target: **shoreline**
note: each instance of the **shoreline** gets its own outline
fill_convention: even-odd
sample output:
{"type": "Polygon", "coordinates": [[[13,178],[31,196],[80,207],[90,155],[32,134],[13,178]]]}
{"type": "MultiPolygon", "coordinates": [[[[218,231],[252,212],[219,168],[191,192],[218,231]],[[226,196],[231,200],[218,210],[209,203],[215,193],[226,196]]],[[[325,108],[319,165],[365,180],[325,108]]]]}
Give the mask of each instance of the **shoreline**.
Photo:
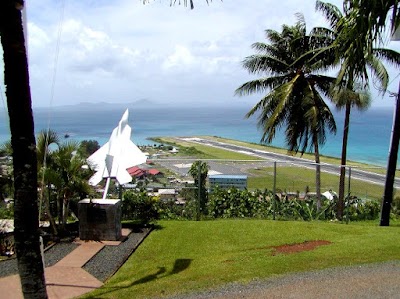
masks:
{"type": "MultiPolygon", "coordinates": [[[[234,139],[219,136],[201,135],[197,135],[193,136],[166,136],[152,137],[146,138],[155,142],[160,143],[160,141],[165,140],[163,143],[168,143],[170,139],[174,139],[175,141],[179,138],[200,138],[226,142],[227,143],[243,145],[254,149],[258,149],[271,152],[285,155],[295,157],[302,159],[309,160],[314,162],[314,154],[309,152],[304,153],[303,155],[297,154],[290,154],[287,149],[280,147],[250,142],[234,139]]],[[[362,161],[347,160],[346,165],[354,167],[360,167],[374,169],[380,169],[386,171],[386,166],[381,165],[377,164],[369,163],[362,161]]],[[[340,165],[341,160],[340,157],[336,157],[324,155],[320,155],[321,163],[328,163],[338,165],[340,165]]]]}

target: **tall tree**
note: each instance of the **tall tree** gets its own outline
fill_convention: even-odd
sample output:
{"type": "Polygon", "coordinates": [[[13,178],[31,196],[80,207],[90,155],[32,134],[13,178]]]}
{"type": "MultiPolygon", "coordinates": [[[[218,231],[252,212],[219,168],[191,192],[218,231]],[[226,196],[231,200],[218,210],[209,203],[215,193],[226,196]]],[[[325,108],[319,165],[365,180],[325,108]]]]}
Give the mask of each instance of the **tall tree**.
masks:
{"type": "Polygon", "coordinates": [[[14,235],[19,274],[24,298],[47,298],[43,264],[40,250],[38,212],[37,169],[36,142],[34,132],[34,126],[29,81],[29,76],[25,42],[23,32],[21,10],[23,6],[23,0],[2,0],[0,4],[0,35],[4,58],[4,76],[11,135],[11,143],[13,151],[14,186],[15,192],[14,197],[14,235]]]}
{"type": "Polygon", "coordinates": [[[236,90],[236,94],[240,96],[251,94],[257,92],[268,92],[245,116],[249,117],[261,110],[258,120],[258,125],[263,131],[261,142],[269,143],[274,139],[276,132],[280,127],[285,126],[286,143],[290,152],[291,151],[304,153],[309,147],[314,149],[314,153],[316,165],[316,184],[317,202],[320,206],[320,162],[319,145],[324,144],[327,132],[336,133],[336,125],[332,113],[321,96],[330,96],[330,90],[335,78],[318,74],[330,68],[335,62],[335,56],[327,50],[323,56],[315,57],[314,53],[320,48],[328,46],[332,41],[328,34],[307,35],[305,22],[302,15],[298,15],[300,20],[293,26],[283,25],[281,32],[266,30],[266,37],[270,44],[256,43],[251,46],[259,53],[245,58],[243,65],[251,74],[265,74],[265,77],[244,83],[236,90]]]}
{"type": "Polygon", "coordinates": [[[355,108],[360,111],[368,109],[371,103],[371,98],[369,92],[364,89],[358,91],[354,90],[344,89],[340,89],[340,91],[337,91],[334,97],[334,101],[337,109],[340,110],[345,109],[345,115],[343,129],[341,163],[340,171],[339,190],[338,204],[337,211],[337,216],[339,220],[343,220],[344,206],[345,180],[345,176],[346,170],[345,166],[347,163],[347,150],[348,140],[350,125],[350,119],[351,109],[355,108]]]}
{"type": "MultiPolygon", "coordinates": [[[[349,128],[351,108],[354,107],[361,110],[368,108],[370,104],[370,97],[367,92],[367,86],[355,81],[362,79],[366,80],[368,78],[358,77],[354,77],[355,73],[350,70],[354,67],[352,59],[349,55],[353,55],[353,51],[348,52],[343,49],[340,51],[336,51],[337,59],[341,61],[341,65],[338,77],[337,85],[333,90],[333,97],[336,107],[341,108],[345,108],[345,119],[344,124],[340,174],[338,205],[337,217],[342,220],[344,207],[345,177],[347,158],[347,147],[349,128]]],[[[380,89],[384,91],[388,88],[389,77],[388,73],[383,63],[384,60],[395,65],[400,59],[399,54],[395,51],[388,49],[372,47],[370,51],[365,52],[363,57],[359,59],[365,63],[364,69],[369,69],[371,74],[373,74],[380,89]]],[[[334,35],[336,39],[341,39],[340,34],[346,30],[345,24],[352,23],[344,21],[350,17],[342,14],[338,7],[332,4],[320,1],[316,1],[316,9],[322,12],[329,22],[334,35]]],[[[337,48],[337,44],[333,43],[332,46],[337,48]]]]}
{"type": "MultiPolygon", "coordinates": [[[[383,44],[383,41],[388,39],[384,37],[386,27],[389,23],[392,34],[398,26],[400,20],[399,15],[400,8],[398,0],[344,0],[344,17],[337,22],[337,37],[334,45],[339,56],[343,58],[343,63],[340,69],[337,80],[337,85],[344,85],[344,82],[359,81],[367,87],[369,82],[368,67],[374,68],[372,73],[382,84],[382,89],[384,93],[387,87],[388,75],[380,61],[372,57],[383,58],[388,62],[398,66],[400,62],[398,52],[383,49],[376,51],[375,46],[383,44]],[[387,22],[390,15],[390,23],[387,22]]],[[[389,225],[390,210],[393,197],[393,187],[396,168],[400,134],[400,95],[398,95],[395,113],[395,122],[393,127],[391,147],[388,161],[384,195],[383,195],[380,225],[385,226],[389,225]]]]}
{"type": "Polygon", "coordinates": [[[200,211],[198,211],[198,218],[199,220],[200,213],[204,213],[207,202],[207,198],[206,181],[208,173],[209,167],[209,165],[205,162],[199,161],[195,161],[192,165],[188,172],[194,179],[195,185],[199,188],[197,189],[198,193],[197,195],[198,199],[198,206],[200,211]]]}
{"type": "MultiPolygon", "coordinates": [[[[44,275],[44,269],[40,253],[38,212],[37,201],[37,171],[36,142],[34,134],[34,126],[29,81],[29,75],[25,42],[23,31],[21,11],[24,6],[24,0],[1,0],[0,5],[0,34],[4,59],[4,76],[9,117],[13,155],[14,178],[19,178],[14,181],[15,195],[14,221],[15,227],[15,241],[19,272],[21,281],[22,291],[25,298],[47,298],[44,275]]],[[[194,9],[193,0],[189,0],[190,7],[194,9]]],[[[171,4],[175,4],[177,0],[171,0],[171,4]]],[[[187,5],[187,0],[182,1],[187,5]]]]}
{"type": "Polygon", "coordinates": [[[49,175],[49,170],[52,167],[51,146],[58,146],[60,142],[59,136],[55,131],[49,130],[42,130],[37,137],[37,152],[39,180],[38,185],[40,186],[39,207],[39,215],[41,216],[43,206],[48,216],[53,233],[56,235],[58,234],[57,227],[50,209],[51,183],[52,182],[48,179],[49,175]]]}

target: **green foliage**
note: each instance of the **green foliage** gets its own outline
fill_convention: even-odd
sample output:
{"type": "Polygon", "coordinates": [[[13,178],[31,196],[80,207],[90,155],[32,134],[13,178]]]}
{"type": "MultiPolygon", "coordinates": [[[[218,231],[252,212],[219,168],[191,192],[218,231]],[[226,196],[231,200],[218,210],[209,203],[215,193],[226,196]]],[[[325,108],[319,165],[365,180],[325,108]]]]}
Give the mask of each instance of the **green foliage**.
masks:
{"type": "Polygon", "coordinates": [[[355,197],[351,197],[349,201],[348,208],[348,212],[345,211],[345,214],[348,214],[348,219],[352,221],[363,220],[372,220],[377,219],[380,213],[380,205],[378,201],[370,200],[366,200],[355,197]]]}
{"type": "Polygon", "coordinates": [[[189,147],[181,147],[180,150],[180,154],[183,155],[192,156],[196,156],[200,154],[204,154],[202,152],[198,150],[193,146],[189,147]]]}
{"type": "Polygon", "coordinates": [[[0,219],[13,219],[14,215],[14,206],[12,205],[8,206],[10,207],[2,206],[0,208],[0,219]]]}
{"type": "Polygon", "coordinates": [[[145,189],[143,189],[139,191],[128,191],[123,194],[122,205],[122,220],[136,220],[142,223],[149,223],[160,218],[158,203],[158,199],[148,195],[145,189]]]}
{"type": "Polygon", "coordinates": [[[163,201],[158,202],[158,206],[159,216],[160,219],[169,219],[176,220],[187,219],[187,218],[191,219],[186,213],[185,205],[179,205],[174,202],[176,201],[169,200],[171,201],[167,201],[163,202],[163,201]]]}
{"type": "MultiPolygon", "coordinates": [[[[271,205],[268,197],[267,201],[267,190],[263,193],[260,191],[251,192],[247,190],[241,190],[233,188],[227,190],[216,187],[209,197],[208,210],[208,215],[214,218],[235,218],[239,217],[242,218],[246,217],[265,218],[271,205]]],[[[269,197],[271,194],[268,194],[269,197]]]]}
{"type": "Polygon", "coordinates": [[[297,199],[293,200],[286,199],[282,201],[278,200],[276,204],[277,208],[276,210],[278,217],[288,220],[302,220],[306,221],[321,220],[332,220],[336,219],[336,201],[331,201],[325,200],[321,202],[321,207],[318,211],[317,207],[316,198],[306,198],[308,199],[300,200],[297,199]]]}
{"type": "Polygon", "coordinates": [[[86,158],[88,157],[98,150],[100,147],[99,143],[95,140],[83,140],[80,144],[78,151],[78,152],[82,157],[86,158]]]}
{"type": "MultiPolygon", "coordinates": [[[[321,200],[321,207],[317,209],[317,201],[316,197],[310,197],[303,199],[276,196],[274,201],[272,192],[268,190],[262,191],[258,189],[254,191],[244,190],[239,190],[235,188],[227,189],[216,187],[209,196],[209,200],[206,206],[206,210],[203,216],[209,219],[228,218],[255,218],[285,220],[300,220],[304,221],[327,220],[337,220],[337,198],[331,201],[326,199],[321,200]]],[[[185,206],[177,206],[174,202],[164,203],[159,203],[160,219],[187,219],[192,220],[196,219],[198,207],[196,197],[196,189],[186,189],[183,196],[187,199],[185,206]]],[[[374,220],[378,218],[380,209],[380,205],[378,201],[372,200],[365,200],[355,197],[350,200],[347,213],[349,221],[374,220]]]]}
{"type": "MultiPolygon", "coordinates": [[[[194,183],[197,188],[200,188],[200,204],[199,208],[201,213],[203,213],[206,211],[206,207],[208,200],[208,195],[206,187],[207,178],[209,167],[209,165],[205,162],[199,161],[195,161],[192,165],[188,172],[193,178],[194,179],[194,183]]],[[[199,199],[197,194],[196,198],[199,199]]]]}
{"type": "Polygon", "coordinates": [[[400,197],[398,196],[396,196],[393,201],[392,205],[392,209],[394,216],[395,216],[399,217],[400,215],[400,197]]]}

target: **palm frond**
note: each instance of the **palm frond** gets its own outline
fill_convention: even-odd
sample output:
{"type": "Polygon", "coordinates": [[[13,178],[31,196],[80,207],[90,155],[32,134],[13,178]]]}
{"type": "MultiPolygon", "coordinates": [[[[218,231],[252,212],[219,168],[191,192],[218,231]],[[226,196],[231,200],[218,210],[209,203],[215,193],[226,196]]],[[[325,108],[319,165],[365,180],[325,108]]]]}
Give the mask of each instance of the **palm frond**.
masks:
{"type": "Polygon", "coordinates": [[[316,87],[322,94],[328,98],[332,97],[331,96],[331,91],[336,81],[336,78],[330,76],[320,75],[310,75],[308,78],[309,81],[313,82],[316,87]]]}
{"type": "Polygon", "coordinates": [[[374,48],[372,51],[372,55],[377,57],[379,59],[383,60],[396,67],[400,67],[400,53],[394,50],[385,48],[374,48]]]}
{"type": "Polygon", "coordinates": [[[388,84],[389,84],[389,75],[386,69],[381,60],[380,60],[376,57],[372,55],[371,55],[367,61],[367,65],[369,66],[371,71],[378,80],[379,82],[381,91],[384,93],[386,92],[388,84]]]}
{"type": "Polygon", "coordinates": [[[316,3],[316,10],[322,12],[325,17],[328,21],[331,27],[335,29],[336,29],[337,25],[339,21],[343,16],[341,12],[338,7],[330,3],[322,2],[324,1],[317,0],[316,3]]]}
{"type": "Polygon", "coordinates": [[[370,107],[371,103],[371,96],[368,89],[364,88],[360,83],[355,83],[353,89],[336,87],[332,89],[331,93],[331,97],[337,109],[337,110],[341,110],[345,108],[349,103],[351,107],[361,111],[366,110],[370,107]]]}
{"type": "Polygon", "coordinates": [[[274,57],[263,55],[253,55],[245,58],[243,62],[243,67],[249,71],[249,72],[254,74],[258,73],[262,73],[281,74],[287,71],[288,67],[285,62],[274,57]]]}
{"type": "Polygon", "coordinates": [[[287,77],[289,76],[273,76],[275,77],[262,78],[250,81],[243,84],[238,88],[235,91],[235,95],[241,96],[248,95],[259,92],[263,92],[269,90],[269,89],[273,89],[289,81],[291,79],[287,77]]]}

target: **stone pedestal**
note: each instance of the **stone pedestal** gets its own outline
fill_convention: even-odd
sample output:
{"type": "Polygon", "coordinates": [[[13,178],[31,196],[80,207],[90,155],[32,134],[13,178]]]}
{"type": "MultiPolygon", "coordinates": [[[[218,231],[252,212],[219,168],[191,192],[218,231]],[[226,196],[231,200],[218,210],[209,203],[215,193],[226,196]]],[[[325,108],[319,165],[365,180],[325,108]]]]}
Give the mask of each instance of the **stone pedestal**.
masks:
{"type": "Polygon", "coordinates": [[[102,241],[100,240],[115,241],[120,240],[122,235],[121,230],[121,200],[107,199],[85,199],[78,202],[79,236],[81,240],[93,240],[102,241]]]}

